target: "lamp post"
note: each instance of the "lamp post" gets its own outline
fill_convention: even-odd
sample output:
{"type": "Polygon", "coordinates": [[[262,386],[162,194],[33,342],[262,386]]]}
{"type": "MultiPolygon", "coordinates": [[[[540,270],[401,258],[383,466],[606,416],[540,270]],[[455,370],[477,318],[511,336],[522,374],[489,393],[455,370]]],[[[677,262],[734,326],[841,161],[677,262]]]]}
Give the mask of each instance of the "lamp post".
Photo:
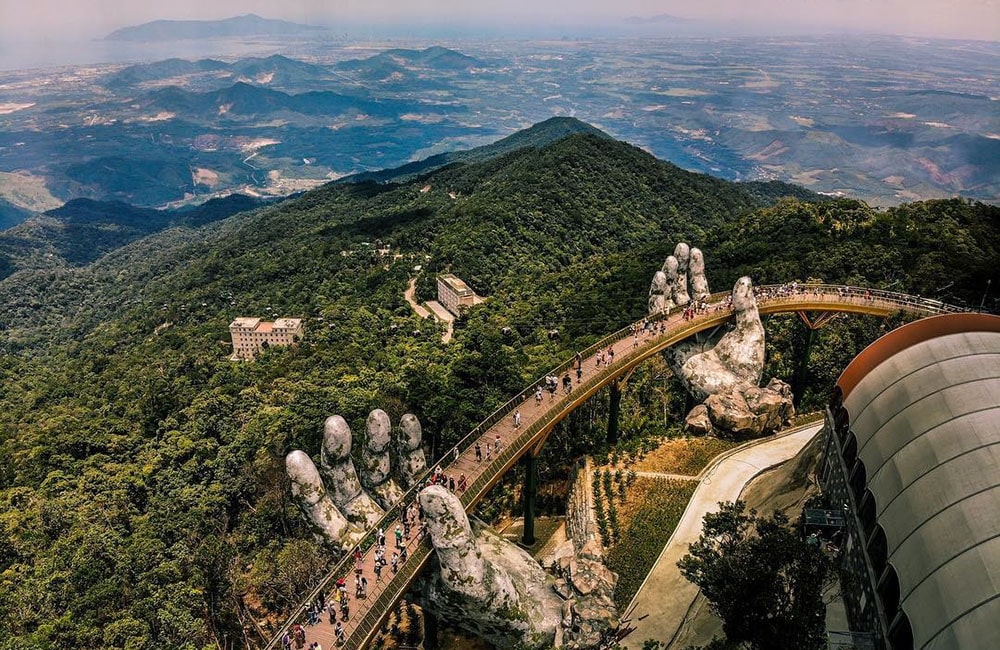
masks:
{"type": "Polygon", "coordinates": [[[983,296],[980,305],[979,312],[983,312],[986,298],[992,281],[991,277],[987,281],[983,296]]]}

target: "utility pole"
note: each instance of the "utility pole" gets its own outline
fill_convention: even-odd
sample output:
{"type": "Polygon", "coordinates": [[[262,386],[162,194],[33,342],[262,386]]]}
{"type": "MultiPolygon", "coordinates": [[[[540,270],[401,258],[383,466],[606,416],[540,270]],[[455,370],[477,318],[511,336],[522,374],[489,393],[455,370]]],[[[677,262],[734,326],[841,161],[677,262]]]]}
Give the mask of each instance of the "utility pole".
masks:
{"type": "Polygon", "coordinates": [[[992,281],[991,277],[987,281],[986,285],[979,309],[979,311],[981,314],[984,310],[985,301],[992,281]]]}

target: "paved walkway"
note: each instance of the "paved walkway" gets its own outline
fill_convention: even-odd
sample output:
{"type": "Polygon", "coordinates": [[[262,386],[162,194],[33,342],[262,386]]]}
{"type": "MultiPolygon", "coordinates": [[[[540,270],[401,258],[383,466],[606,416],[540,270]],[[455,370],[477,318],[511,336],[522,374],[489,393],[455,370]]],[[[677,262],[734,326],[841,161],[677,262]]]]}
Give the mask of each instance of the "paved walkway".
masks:
{"type": "Polygon", "coordinates": [[[425,303],[436,318],[446,324],[446,330],[442,337],[442,343],[449,343],[453,335],[455,316],[437,301],[429,301],[425,303]]]}
{"type": "Polygon", "coordinates": [[[702,520],[705,514],[718,511],[718,502],[736,500],[747,483],[764,470],[787,461],[796,455],[820,429],[823,423],[814,423],[764,442],[728,452],[710,466],[691,499],[678,525],[654,566],[632,601],[632,624],[637,629],[621,642],[624,648],[642,648],[643,642],[651,638],[666,643],[672,641],[699,589],[683,577],[675,563],[688,552],[688,546],[700,536],[702,529],[702,520]]]}

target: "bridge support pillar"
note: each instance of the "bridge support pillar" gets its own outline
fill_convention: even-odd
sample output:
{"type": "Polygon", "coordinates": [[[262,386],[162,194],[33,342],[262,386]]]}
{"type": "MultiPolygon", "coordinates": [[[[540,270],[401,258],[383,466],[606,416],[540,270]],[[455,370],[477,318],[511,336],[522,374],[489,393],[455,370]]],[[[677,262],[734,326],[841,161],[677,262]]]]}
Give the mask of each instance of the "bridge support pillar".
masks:
{"type": "Polygon", "coordinates": [[[814,343],[816,331],[830,322],[837,316],[837,312],[821,312],[814,317],[804,312],[799,310],[798,315],[807,329],[807,335],[805,347],[799,358],[793,378],[793,403],[795,407],[799,406],[805,386],[812,347],[814,343]]]}
{"type": "Polygon", "coordinates": [[[535,544],[534,524],[535,514],[535,504],[538,485],[538,463],[537,456],[530,452],[524,456],[525,470],[525,480],[522,493],[523,503],[523,527],[522,544],[529,547],[535,544]]]}
{"type": "Polygon", "coordinates": [[[430,608],[425,603],[422,609],[424,620],[424,636],[423,647],[427,650],[438,650],[439,646],[439,641],[438,636],[439,626],[437,617],[432,612],[430,608]]]}
{"type": "Polygon", "coordinates": [[[617,443],[619,435],[619,420],[621,396],[621,388],[618,381],[612,381],[609,385],[609,399],[608,422],[606,436],[606,440],[608,444],[613,444],[617,443]]]}
{"type": "Polygon", "coordinates": [[[806,383],[806,379],[807,375],[812,347],[815,339],[816,329],[812,328],[808,328],[805,346],[798,361],[793,381],[793,403],[796,408],[799,406],[806,383]]]}

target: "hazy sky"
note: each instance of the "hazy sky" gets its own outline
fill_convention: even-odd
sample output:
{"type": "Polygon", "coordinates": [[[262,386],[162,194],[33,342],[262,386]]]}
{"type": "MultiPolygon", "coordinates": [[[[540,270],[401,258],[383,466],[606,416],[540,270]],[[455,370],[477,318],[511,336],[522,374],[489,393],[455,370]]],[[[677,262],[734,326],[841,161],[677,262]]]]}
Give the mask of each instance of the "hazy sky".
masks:
{"type": "Polygon", "coordinates": [[[813,32],[821,28],[913,35],[1000,40],[1000,0],[492,0],[485,2],[478,0],[170,0],[150,3],[145,0],[0,0],[0,37],[9,43],[44,38],[87,39],[101,36],[117,28],[158,19],[218,19],[251,12],[267,17],[326,24],[446,23],[470,26],[543,22],[571,26],[601,24],[619,26],[627,16],[651,16],[665,13],[684,18],[723,21],[732,26],[741,24],[758,33],[770,25],[785,33],[800,27],[813,32]]]}

